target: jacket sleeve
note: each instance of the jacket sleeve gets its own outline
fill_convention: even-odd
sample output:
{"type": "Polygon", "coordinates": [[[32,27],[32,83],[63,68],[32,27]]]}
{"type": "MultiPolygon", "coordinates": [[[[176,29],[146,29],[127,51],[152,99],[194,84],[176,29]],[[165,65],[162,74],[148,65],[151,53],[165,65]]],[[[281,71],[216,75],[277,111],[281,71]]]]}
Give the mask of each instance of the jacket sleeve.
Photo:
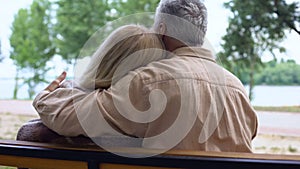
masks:
{"type": "Polygon", "coordinates": [[[61,135],[67,136],[71,136],[86,135],[80,124],[78,120],[77,115],[74,108],[74,104],[73,104],[75,100],[84,98],[87,94],[82,91],[77,89],[67,88],[59,88],[52,92],[43,91],[38,94],[35,98],[33,102],[33,107],[35,108],[44,124],[49,128],[61,135]]]}
{"type": "MultiPolygon", "coordinates": [[[[33,102],[33,107],[35,108],[44,124],[49,128],[61,135],[68,136],[74,136],[83,135],[91,137],[98,137],[104,135],[131,135],[139,137],[143,137],[145,135],[147,124],[143,123],[136,123],[128,120],[128,116],[131,116],[131,112],[124,112],[128,114],[121,114],[115,105],[116,99],[123,103],[127,103],[129,101],[124,98],[121,93],[112,91],[123,91],[123,85],[118,85],[107,90],[100,90],[100,89],[89,92],[81,90],[77,88],[59,88],[52,92],[42,91],[36,97],[33,102]]],[[[140,89],[130,90],[134,97],[139,98],[140,92],[140,89]]]]}

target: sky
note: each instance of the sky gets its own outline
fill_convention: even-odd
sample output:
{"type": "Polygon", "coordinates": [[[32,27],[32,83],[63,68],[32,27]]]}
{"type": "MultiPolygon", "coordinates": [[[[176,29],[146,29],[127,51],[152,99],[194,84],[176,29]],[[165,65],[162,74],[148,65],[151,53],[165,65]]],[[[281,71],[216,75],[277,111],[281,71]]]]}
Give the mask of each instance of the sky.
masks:
{"type": "Polygon", "coordinates": [[[0,20],[1,22],[0,29],[1,49],[2,55],[6,56],[5,57],[4,62],[3,60],[0,64],[0,78],[7,77],[14,77],[15,72],[15,68],[16,67],[12,66],[12,62],[9,58],[9,53],[10,49],[9,38],[11,34],[10,28],[14,18],[14,16],[18,11],[21,8],[30,6],[32,0],[9,0],[11,1],[4,0],[0,0],[0,20]]]}
{"type": "MultiPolygon", "coordinates": [[[[9,58],[10,47],[9,42],[9,38],[11,34],[11,25],[14,19],[14,15],[17,13],[20,8],[28,8],[32,2],[32,0],[0,0],[0,19],[1,23],[0,28],[1,50],[5,58],[0,65],[0,78],[11,78],[15,76],[15,66],[13,66],[13,62],[9,58]]],[[[208,17],[209,23],[208,27],[207,38],[217,52],[221,49],[220,45],[221,41],[221,37],[225,35],[228,22],[229,11],[223,8],[223,3],[227,0],[213,0],[209,1],[205,1],[208,11],[208,17]]],[[[299,35],[293,32],[288,33],[288,37],[282,44],[288,51],[284,54],[278,54],[279,58],[283,57],[287,59],[293,59],[300,63],[300,52],[299,54],[300,39],[299,35]]],[[[63,70],[65,65],[57,65],[52,72],[54,74],[58,74],[63,70]]],[[[265,55],[264,60],[266,61],[271,58],[265,55]]],[[[56,62],[60,63],[59,62],[59,58],[55,58],[56,62]]],[[[293,0],[287,0],[288,2],[293,0]]]]}

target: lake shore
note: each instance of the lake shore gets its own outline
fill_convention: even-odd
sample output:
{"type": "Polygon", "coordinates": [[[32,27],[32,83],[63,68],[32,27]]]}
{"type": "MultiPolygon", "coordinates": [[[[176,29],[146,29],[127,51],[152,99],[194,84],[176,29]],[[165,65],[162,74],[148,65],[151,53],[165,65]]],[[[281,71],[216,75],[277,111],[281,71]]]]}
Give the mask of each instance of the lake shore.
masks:
{"type": "Polygon", "coordinates": [[[36,111],[35,110],[32,105],[32,100],[0,100],[0,112],[5,113],[10,113],[20,115],[37,115],[36,111]]]}

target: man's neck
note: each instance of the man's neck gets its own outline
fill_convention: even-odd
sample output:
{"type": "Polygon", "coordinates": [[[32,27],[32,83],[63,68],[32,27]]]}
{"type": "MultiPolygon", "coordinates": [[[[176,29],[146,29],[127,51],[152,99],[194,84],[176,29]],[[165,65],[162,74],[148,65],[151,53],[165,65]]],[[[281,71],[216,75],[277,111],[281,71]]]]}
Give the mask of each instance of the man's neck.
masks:
{"type": "Polygon", "coordinates": [[[187,45],[183,43],[178,40],[176,40],[176,39],[165,36],[163,39],[163,41],[165,45],[166,50],[170,52],[176,51],[175,50],[183,47],[187,47],[187,45]]]}

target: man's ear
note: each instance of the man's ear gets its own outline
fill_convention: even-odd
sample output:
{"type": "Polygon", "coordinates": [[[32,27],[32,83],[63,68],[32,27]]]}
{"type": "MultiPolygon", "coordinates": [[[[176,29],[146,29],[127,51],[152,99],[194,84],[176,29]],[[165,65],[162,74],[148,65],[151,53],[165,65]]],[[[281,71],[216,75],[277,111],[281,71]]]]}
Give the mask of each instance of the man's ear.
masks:
{"type": "Polygon", "coordinates": [[[167,29],[165,24],[164,23],[160,23],[159,26],[159,34],[162,35],[166,35],[166,33],[167,29]]]}

